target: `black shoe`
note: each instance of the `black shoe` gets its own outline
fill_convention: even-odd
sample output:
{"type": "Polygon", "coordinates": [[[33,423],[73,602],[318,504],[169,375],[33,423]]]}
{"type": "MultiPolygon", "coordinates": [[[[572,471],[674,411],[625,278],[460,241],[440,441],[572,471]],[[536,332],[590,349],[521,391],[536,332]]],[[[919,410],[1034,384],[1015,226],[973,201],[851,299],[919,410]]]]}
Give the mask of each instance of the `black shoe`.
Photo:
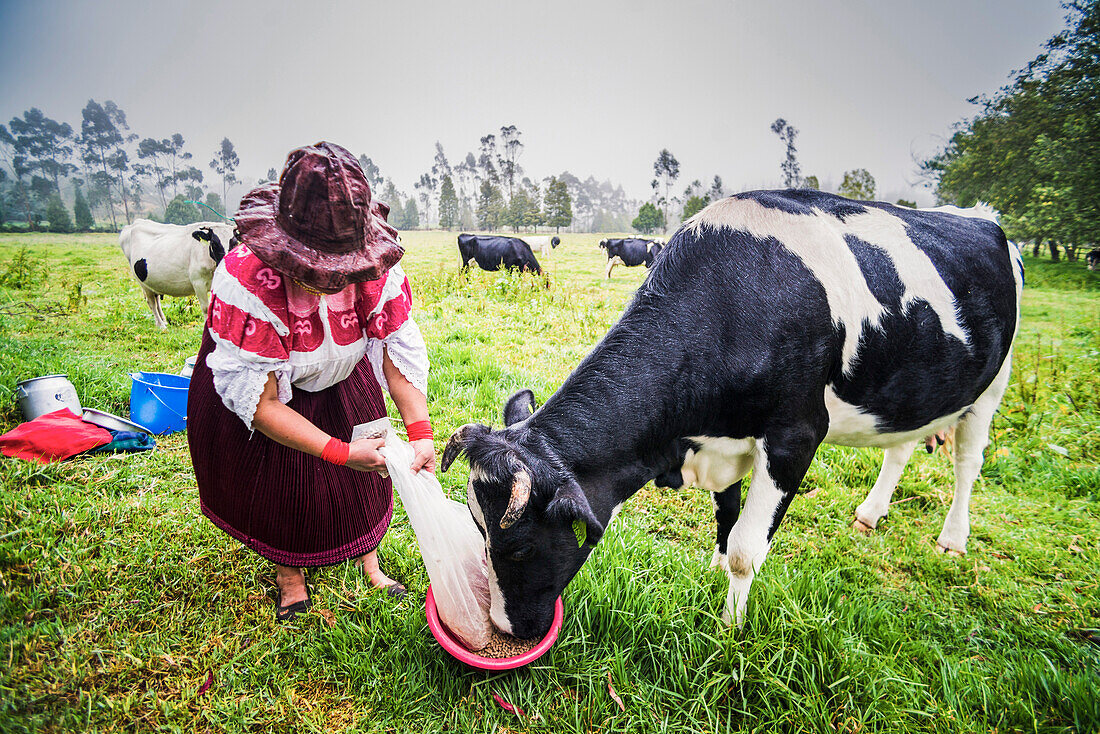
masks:
{"type": "MultiPolygon", "coordinates": [[[[307,599],[287,605],[281,605],[277,606],[275,618],[280,622],[287,622],[291,621],[299,614],[305,614],[311,608],[312,604],[308,581],[306,582],[307,599]]],[[[281,599],[281,592],[279,592],[279,599],[281,599]]]]}

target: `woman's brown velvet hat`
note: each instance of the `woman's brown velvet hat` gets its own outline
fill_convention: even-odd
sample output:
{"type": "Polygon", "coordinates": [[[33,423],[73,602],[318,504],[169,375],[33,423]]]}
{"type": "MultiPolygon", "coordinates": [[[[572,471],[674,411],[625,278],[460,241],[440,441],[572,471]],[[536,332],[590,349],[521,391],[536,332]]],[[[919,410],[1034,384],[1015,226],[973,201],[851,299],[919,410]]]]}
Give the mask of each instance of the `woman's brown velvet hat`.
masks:
{"type": "Polygon", "coordinates": [[[235,219],[241,242],[248,247],[268,266],[308,286],[324,290],[336,290],[353,283],[378,279],[403,256],[396,230],[387,223],[389,206],[373,200],[369,184],[356,158],[346,149],[326,141],[291,151],[277,184],[267,184],[253,189],[241,201],[235,219]]]}

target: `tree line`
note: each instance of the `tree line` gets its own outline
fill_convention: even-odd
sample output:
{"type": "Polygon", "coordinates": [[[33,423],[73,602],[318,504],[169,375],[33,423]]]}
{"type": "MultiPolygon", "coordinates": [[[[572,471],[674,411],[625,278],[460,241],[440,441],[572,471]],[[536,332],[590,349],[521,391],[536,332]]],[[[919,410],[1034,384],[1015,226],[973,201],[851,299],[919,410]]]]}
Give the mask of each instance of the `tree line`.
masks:
{"type": "MultiPolygon", "coordinates": [[[[631,224],[634,229],[645,234],[667,231],[671,211],[674,216],[679,209],[679,221],[686,221],[711,203],[727,196],[721,176],[715,174],[709,186],[697,179],[688,184],[680,196],[671,192],[680,174],[680,162],[667,148],[661,150],[653,164],[654,176],[651,182],[653,193],[651,200],[642,204],[631,224]]],[[[818,190],[822,188],[817,175],[801,176],[801,167],[797,157],[796,139],[799,131],[783,118],[777,118],[770,127],[784,145],[784,157],[780,165],[784,189],[806,188],[818,190]]],[[[846,171],[836,193],[853,199],[868,200],[875,198],[876,186],[874,178],[866,169],[860,168],[846,171]]],[[[899,199],[898,204],[916,207],[915,202],[899,199]]]]}
{"type": "MultiPolygon", "coordinates": [[[[224,212],[238,179],[239,157],[231,140],[223,138],[205,170],[197,166],[181,132],[163,138],[141,137],[131,131],[124,112],[115,102],[90,100],[82,111],[79,129],[47,117],[41,110],[32,107],[0,129],[0,224],[10,220],[29,230],[41,227],[62,231],[93,229],[98,221],[114,230],[140,216],[178,224],[211,219],[224,212]],[[63,197],[63,183],[71,190],[72,218],[63,197]]],[[[668,149],[662,149],[654,162],[651,199],[643,203],[630,199],[619,185],[590,176],[583,180],[569,171],[539,179],[528,175],[521,162],[525,146],[522,132],[513,124],[482,136],[476,149],[453,164],[438,141],[431,166],[416,179],[411,194],[399,189],[394,178],[385,176],[376,162],[364,154],[358,158],[377,197],[391,205],[390,222],[400,229],[430,228],[529,231],[542,227],[578,231],[665,231],[675,216],[682,222],[726,194],[721,176],[715,174],[708,185],[694,179],[680,194],[675,191],[681,164],[668,149]]],[[[785,147],[780,169],[786,188],[821,188],[817,176],[802,176],[796,146],[798,130],[781,117],[770,126],[785,147]]],[[[856,199],[875,198],[875,180],[864,168],[847,171],[837,192],[856,199]]],[[[278,171],[271,167],[260,183],[277,180],[278,171]]],[[[946,192],[952,178],[944,177],[940,190],[946,192]]]]}
{"type": "Polygon", "coordinates": [[[973,118],[961,121],[941,151],[923,163],[923,170],[935,184],[939,201],[968,207],[981,200],[1001,212],[1001,223],[1010,239],[1030,243],[1036,257],[1045,248],[1055,261],[1063,254],[1071,261],[1077,260],[1081,250],[1093,247],[1100,239],[1100,0],[1075,0],[1063,3],[1067,26],[1044,44],[1044,50],[995,95],[970,99],[981,109],[973,118]]]}
{"type": "Polygon", "coordinates": [[[95,228],[97,217],[115,230],[141,215],[181,224],[208,218],[194,202],[200,202],[220,213],[232,187],[239,182],[236,173],[240,161],[231,141],[226,137],[215,151],[208,167],[216,174],[210,178],[196,166],[180,132],[164,138],[141,137],[131,131],[124,111],[115,102],[90,100],[82,110],[79,128],[47,117],[40,109],[33,107],[0,128],[0,223],[19,220],[26,229],[45,227],[55,231],[89,230],[95,228]],[[72,217],[63,198],[63,181],[71,184],[72,217]],[[159,203],[159,214],[148,210],[150,198],[159,203]],[[203,185],[220,182],[221,195],[203,185]]]}
{"type": "Polygon", "coordinates": [[[417,178],[412,195],[398,189],[393,177],[384,176],[378,164],[369,157],[361,154],[360,163],[374,191],[391,206],[389,222],[400,229],[437,226],[443,229],[478,229],[492,231],[509,228],[515,233],[551,226],[557,231],[574,223],[572,183],[578,180],[567,173],[538,180],[528,177],[519,161],[523,150],[522,133],[514,124],[500,127],[500,134],[490,133],[481,137],[478,156],[469,151],[464,158],[453,164],[437,140],[431,167],[417,178]]]}
{"type": "MultiPolygon", "coordinates": [[[[214,151],[206,169],[197,166],[182,134],[142,138],[130,129],[125,113],[115,102],[90,100],[82,111],[78,127],[51,118],[35,107],[0,125],[0,225],[7,229],[91,230],[97,227],[116,231],[139,216],[179,224],[211,219],[224,212],[233,188],[239,184],[239,157],[232,142],[225,137],[214,151]]],[[[432,227],[524,231],[538,227],[567,228],[597,228],[620,224],[634,205],[617,186],[590,177],[584,181],[567,171],[537,181],[526,175],[519,160],[523,150],[522,133],[512,124],[481,138],[478,156],[470,153],[453,167],[438,142],[432,167],[417,179],[412,196],[405,193],[365,154],[359,159],[378,197],[391,206],[390,220],[400,228],[432,227]]],[[[278,172],[272,167],[260,183],[277,180],[278,172]]]]}

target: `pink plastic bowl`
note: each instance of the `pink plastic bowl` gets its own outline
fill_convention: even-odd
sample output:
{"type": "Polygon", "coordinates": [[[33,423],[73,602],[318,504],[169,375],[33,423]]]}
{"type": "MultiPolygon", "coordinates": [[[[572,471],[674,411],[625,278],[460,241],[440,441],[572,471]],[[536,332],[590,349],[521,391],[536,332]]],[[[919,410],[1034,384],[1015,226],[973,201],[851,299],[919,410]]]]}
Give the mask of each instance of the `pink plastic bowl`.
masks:
{"type": "Polygon", "coordinates": [[[508,658],[489,658],[480,656],[467,649],[450,631],[439,618],[433,593],[430,584],[426,594],[425,611],[429,628],[435,638],[446,651],[461,662],[480,669],[495,671],[509,670],[527,665],[543,655],[555,643],[563,623],[564,609],[561,597],[556,600],[554,617],[548,633],[536,646],[524,654],[508,658]]]}

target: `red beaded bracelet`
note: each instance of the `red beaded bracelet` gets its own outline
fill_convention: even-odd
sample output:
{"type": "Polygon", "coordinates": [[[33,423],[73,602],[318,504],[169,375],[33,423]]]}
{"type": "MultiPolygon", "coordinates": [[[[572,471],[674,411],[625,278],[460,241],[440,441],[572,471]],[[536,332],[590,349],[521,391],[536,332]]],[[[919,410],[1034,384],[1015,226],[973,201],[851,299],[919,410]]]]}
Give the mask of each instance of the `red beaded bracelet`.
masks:
{"type": "Polygon", "coordinates": [[[350,453],[350,448],[349,444],[332,436],[322,451],[320,458],[325,461],[342,466],[347,464],[350,453]]]}
{"type": "Polygon", "coordinates": [[[430,420],[417,421],[406,426],[407,435],[410,442],[423,439],[433,439],[433,432],[430,420]]]}

